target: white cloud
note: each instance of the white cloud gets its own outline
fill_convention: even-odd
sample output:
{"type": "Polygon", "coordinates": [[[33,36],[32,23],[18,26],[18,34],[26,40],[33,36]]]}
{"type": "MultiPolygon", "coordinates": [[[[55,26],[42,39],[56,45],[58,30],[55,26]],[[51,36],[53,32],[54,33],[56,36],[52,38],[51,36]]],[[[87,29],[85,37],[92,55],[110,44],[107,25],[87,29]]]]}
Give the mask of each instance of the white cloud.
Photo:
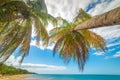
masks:
{"type": "Polygon", "coordinates": [[[15,60],[15,58],[12,54],[5,63],[9,65],[12,64],[14,64],[15,60]]]}
{"type": "Polygon", "coordinates": [[[96,15],[101,14],[115,8],[120,6],[120,0],[113,0],[110,2],[103,2],[97,5],[88,12],[89,13],[92,15],[96,15]]]}
{"type": "Polygon", "coordinates": [[[105,59],[116,58],[120,57],[120,51],[119,51],[112,56],[106,56],[105,59]]]}
{"type": "Polygon", "coordinates": [[[111,43],[106,46],[109,47],[120,45],[120,41],[116,41],[118,42],[111,43]]]}
{"type": "Polygon", "coordinates": [[[101,51],[102,52],[98,51],[94,51],[96,52],[92,54],[94,55],[99,56],[101,55],[108,54],[115,52],[116,52],[116,53],[120,51],[120,49],[119,51],[120,47],[118,46],[120,46],[120,42],[119,38],[113,38],[115,39],[110,39],[106,41],[106,45],[107,49],[105,52],[101,51]]]}
{"type": "Polygon", "coordinates": [[[112,0],[112,2],[110,2],[107,6],[107,8],[106,6],[104,12],[106,12],[110,10],[120,6],[120,0],[112,0]]]}
{"type": "Polygon", "coordinates": [[[30,44],[32,46],[37,46],[35,47],[39,48],[43,50],[46,49],[53,50],[54,46],[54,44],[51,44],[46,47],[42,45],[42,42],[40,40],[40,45],[38,45],[36,44],[36,40],[32,40],[30,44]]]}
{"type": "Polygon", "coordinates": [[[31,72],[40,73],[38,72],[45,71],[61,71],[66,70],[66,67],[64,66],[52,65],[42,64],[38,64],[26,63],[22,63],[20,66],[19,61],[20,61],[22,57],[20,56],[16,58],[15,57],[14,55],[11,55],[7,61],[6,60],[5,64],[10,65],[12,65],[18,68],[25,69],[31,72]]]}
{"type": "Polygon", "coordinates": [[[101,56],[105,54],[106,53],[102,51],[100,52],[97,51],[92,55],[101,56]]]}
{"type": "Polygon", "coordinates": [[[14,55],[11,55],[7,60],[5,63],[5,64],[10,65],[19,65],[20,61],[22,57],[20,56],[19,55],[16,59],[14,55]]]}
{"type": "MultiPolygon", "coordinates": [[[[49,13],[54,16],[56,17],[59,16],[64,17],[62,18],[69,20],[67,21],[72,21],[72,20],[75,15],[79,10],[80,8],[87,9],[85,8],[89,6],[88,5],[92,3],[98,1],[96,0],[53,0],[55,1],[51,0],[45,0],[48,10],[48,14],[49,13]]],[[[113,0],[110,2],[104,0],[100,0],[102,1],[94,6],[96,7],[94,7],[90,10],[89,10],[88,14],[89,13],[93,15],[98,15],[110,10],[115,8],[119,6],[120,2],[120,0],[113,0]]],[[[90,30],[94,32],[95,32],[100,35],[106,40],[111,40],[111,39],[120,37],[120,25],[116,25],[116,26],[105,27],[93,29],[90,30]]],[[[41,49],[46,49],[45,46],[44,48],[41,43],[40,46],[38,46],[36,45],[34,40],[32,40],[31,43],[32,46],[35,46],[41,49]]],[[[107,47],[112,46],[119,44],[120,43],[111,43],[106,45],[109,46],[107,47]]],[[[51,27],[51,23],[47,29],[48,31],[54,27],[52,25],[51,27]]],[[[54,45],[51,45],[49,46],[47,48],[48,49],[53,49],[54,45]]],[[[98,55],[103,55],[103,53],[99,52],[94,54],[98,55]]]]}
{"type": "Polygon", "coordinates": [[[106,39],[106,40],[120,37],[120,25],[115,25],[117,26],[104,27],[103,28],[91,29],[91,31],[95,32],[100,35],[105,39],[106,39]]]}
{"type": "Polygon", "coordinates": [[[20,66],[15,66],[18,68],[25,69],[31,72],[40,73],[42,73],[44,71],[61,71],[66,70],[66,67],[62,66],[53,65],[41,64],[36,64],[28,63],[24,63],[20,66]]]}
{"type": "MultiPolygon", "coordinates": [[[[105,39],[106,39],[106,40],[115,38],[120,37],[120,25],[117,25],[115,26],[102,27],[102,28],[91,29],[91,31],[98,33],[100,35],[105,39]]],[[[117,7],[120,6],[119,3],[120,5],[120,0],[113,0],[110,2],[105,2],[103,1],[102,3],[98,4],[87,13],[90,13],[92,15],[98,15],[108,11],[117,7]]]]}
{"type": "MultiPolygon", "coordinates": [[[[45,0],[48,10],[48,14],[49,13],[56,17],[60,16],[63,17],[63,18],[69,20],[67,21],[72,21],[73,18],[79,10],[81,8],[85,9],[87,8],[89,4],[97,2],[97,0],[53,0],[55,1],[51,0],[45,0]]],[[[112,0],[111,2],[103,0],[99,0],[101,1],[100,3],[95,5],[96,6],[91,9],[91,11],[90,9],[88,13],[92,14],[93,15],[97,15],[105,12],[115,8],[119,6],[120,2],[120,0],[112,0]]]]}
{"type": "Polygon", "coordinates": [[[115,58],[120,57],[120,51],[118,52],[114,55],[112,56],[115,58]]]}
{"type": "MultiPolygon", "coordinates": [[[[74,0],[76,1],[72,0],[53,0],[55,1],[50,0],[46,0],[46,2],[48,10],[49,13],[55,16],[60,16],[70,21],[72,21],[73,18],[78,11],[80,7],[81,8],[85,9],[90,3],[95,2],[97,1],[95,0],[74,0]]],[[[89,13],[93,15],[97,15],[105,12],[115,8],[119,6],[120,2],[120,0],[113,0],[110,2],[108,2],[104,0],[102,2],[98,4],[94,7],[87,13],[89,13]]],[[[97,33],[103,37],[105,40],[106,38],[106,40],[115,38],[120,37],[120,25],[118,25],[114,26],[106,27],[94,29],[91,30],[97,33]]]]}
{"type": "Polygon", "coordinates": [[[104,52],[105,51],[95,51],[95,53],[93,53],[93,55],[98,56],[100,56],[111,53],[112,51],[117,50],[115,48],[111,49],[107,48],[109,49],[104,52]]]}
{"type": "Polygon", "coordinates": [[[55,45],[56,44],[51,44],[47,46],[47,49],[53,50],[53,49],[55,45]]]}
{"type": "Polygon", "coordinates": [[[36,47],[41,49],[45,49],[46,48],[42,46],[42,42],[40,40],[40,45],[38,45],[36,44],[36,40],[32,40],[30,44],[32,46],[36,46],[36,47]]]}
{"type": "Polygon", "coordinates": [[[60,16],[63,17],[63,18],[69,20],[67,21],[72,21],[73,18],[76,13],[77,12],[78,12],[80,8],[86,9],[85,8],[90,4],[88,3],[92,3],[90,2],[94,0],[53,0],[55,1],[51,0],[45,0],[47,5],[48,11],[49,13],[56,17],[60,16]]]}
{"type": "Polygon", "coordinates": [[[32,25],[32,33],[31,37],[35,37],[36,36],[34,27],[32,25]]]}

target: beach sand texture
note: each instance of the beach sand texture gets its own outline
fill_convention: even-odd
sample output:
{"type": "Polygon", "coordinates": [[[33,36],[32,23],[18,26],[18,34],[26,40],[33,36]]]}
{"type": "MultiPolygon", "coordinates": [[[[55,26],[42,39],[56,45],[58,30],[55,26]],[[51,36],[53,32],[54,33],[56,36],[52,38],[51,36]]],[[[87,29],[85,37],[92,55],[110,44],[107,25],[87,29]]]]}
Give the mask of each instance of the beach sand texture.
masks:
{"type": "Polygon", "coordinates": [[[0,74],[0,80],[48,80],[50,79],[46,79],[34,77],[30,74],[26,74],[28,75],[9,75],[1,76],[0,74]]]}
{"type": "Polygon", "coordinates": [[[26,77],[29,75],[7,75],[3,76],[0,76],[0,80],[26,80],[26,77]]]}

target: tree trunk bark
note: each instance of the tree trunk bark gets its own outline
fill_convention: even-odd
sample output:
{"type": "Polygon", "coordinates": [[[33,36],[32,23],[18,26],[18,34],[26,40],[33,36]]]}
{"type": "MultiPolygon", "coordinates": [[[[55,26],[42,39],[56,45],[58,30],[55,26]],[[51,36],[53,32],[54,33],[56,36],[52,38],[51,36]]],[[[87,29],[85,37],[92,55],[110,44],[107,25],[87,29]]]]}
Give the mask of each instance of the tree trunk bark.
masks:
{"type": "Polygon", "coordinates": [[[95,16],[89,20],[81,24],[80,24],[73,29],[75,30],[86,29],[90,29],[95,28],[107,26],[118,25],[120,25],[120,7],[118,7],[110,11],[100,15],[95,16]]]}

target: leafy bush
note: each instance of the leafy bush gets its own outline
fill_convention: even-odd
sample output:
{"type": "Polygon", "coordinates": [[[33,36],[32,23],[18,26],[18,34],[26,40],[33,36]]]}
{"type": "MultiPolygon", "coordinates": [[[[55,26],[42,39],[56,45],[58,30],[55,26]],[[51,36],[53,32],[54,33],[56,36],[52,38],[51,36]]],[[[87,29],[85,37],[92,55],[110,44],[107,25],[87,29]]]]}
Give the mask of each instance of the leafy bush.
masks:
{"type": "Polygon", "coordinates": [[[29,74],[31,73],[26,70],[16,68],[12,66],[8,66],[4,64],[1,66],[0,67],[0,74],[4,75],[8,75],[19,74],[29,74]]]}

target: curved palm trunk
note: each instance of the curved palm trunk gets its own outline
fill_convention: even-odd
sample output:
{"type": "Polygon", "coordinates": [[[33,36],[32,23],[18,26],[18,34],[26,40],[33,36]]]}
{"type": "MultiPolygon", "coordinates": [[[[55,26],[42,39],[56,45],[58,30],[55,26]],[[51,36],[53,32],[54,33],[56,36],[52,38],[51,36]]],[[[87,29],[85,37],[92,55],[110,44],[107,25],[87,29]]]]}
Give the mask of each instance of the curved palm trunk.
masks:
{"type": "Polygon", "coordinates": [[[110,11],[100,15],[95,16],[89,20],[81,24],[80,24],[74,28],[74,30],[87,29],[95,28],[107,26],[118,25],[120,25],[120,7],[116,8],[110,11]]]}

